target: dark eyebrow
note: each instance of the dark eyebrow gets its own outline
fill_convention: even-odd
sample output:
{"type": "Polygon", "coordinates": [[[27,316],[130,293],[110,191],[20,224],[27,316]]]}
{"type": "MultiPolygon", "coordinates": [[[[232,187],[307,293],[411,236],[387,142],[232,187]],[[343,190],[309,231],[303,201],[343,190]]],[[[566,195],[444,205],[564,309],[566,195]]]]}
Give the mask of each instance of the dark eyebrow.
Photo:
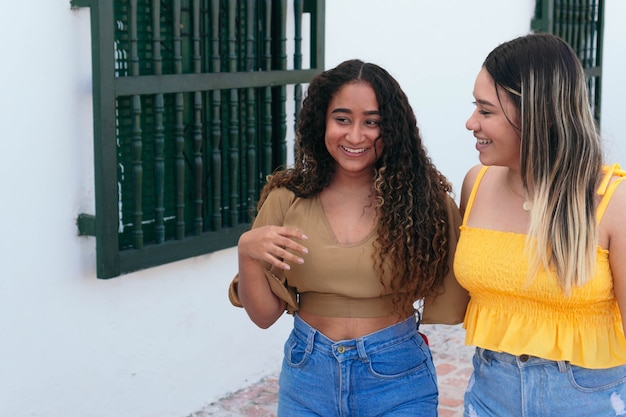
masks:
{"type": "MultiPolygon", "coordinates": [[[[352,111],[348,109],[344,108],[336,108],[338,109],[333,109],[331,112],[331,114],[340,113],[347,113],[352,114],[352,111]]],[[[363,114],[368,115],[378,115],[381,113],[377,110],[370,110],[372,111],[367,111],[363,112],[363,114]]]]}
{"type": "Polygon", "coordinates": [[[494,104],[486,100],[478,99],[476,99],[475,102],[476,103],[483,105],[489,106],[496,107],[494,104]]]}

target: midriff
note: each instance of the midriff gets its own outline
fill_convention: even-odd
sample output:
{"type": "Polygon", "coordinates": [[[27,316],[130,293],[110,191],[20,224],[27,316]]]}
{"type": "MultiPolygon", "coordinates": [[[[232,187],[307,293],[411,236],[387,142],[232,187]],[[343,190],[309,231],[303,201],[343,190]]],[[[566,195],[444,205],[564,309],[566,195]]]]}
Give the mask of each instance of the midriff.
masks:
{"type": "Polygon", "coordinates": [[[369,317],[365,318],[359,317],[332,317],[319,315],[304,311],[299,311],[298,314],[303,320],[329,338],[334,341],[353,339],[367,335],[395,324],[404,321],[408,316],[401,317],[397,315],[378,317],[369,317]]]}

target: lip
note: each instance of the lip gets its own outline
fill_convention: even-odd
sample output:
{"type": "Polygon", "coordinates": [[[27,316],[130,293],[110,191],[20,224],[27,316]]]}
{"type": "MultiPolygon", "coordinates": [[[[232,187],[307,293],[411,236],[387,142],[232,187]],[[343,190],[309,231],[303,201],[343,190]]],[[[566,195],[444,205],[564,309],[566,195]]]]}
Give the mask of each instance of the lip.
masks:
{"type": "Polygon", "coordinates": [[[476,140],[476,144],[475,146],[478,151],[480,151],[488,147],[488,146],[492,144],[492,141],[487,139],[485,139],[478,137],[475,136],[476,140]],[[480,143],[482,142],[487,142],[485,143],[480,143]]]}
{"type": "Polygon", "coordinates": [[[369,152],[369,148],[355,148],[342,145],[339,145],[340,149],[342,150],[344,154],[351,156],[360,156],[365,154],[369,152]]]}

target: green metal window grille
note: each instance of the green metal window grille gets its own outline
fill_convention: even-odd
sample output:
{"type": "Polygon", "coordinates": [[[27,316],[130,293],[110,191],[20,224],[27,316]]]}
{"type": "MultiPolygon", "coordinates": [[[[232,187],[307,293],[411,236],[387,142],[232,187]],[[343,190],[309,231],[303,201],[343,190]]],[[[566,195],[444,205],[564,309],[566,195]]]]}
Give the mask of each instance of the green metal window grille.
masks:
{"type": "Polygon", "coordinates": [[[602,52],[603,38],[604,0],[536,0],[535,16],[530,27],[535,31],[540,31],[554,34],[564,39],[577,53],[586,73],[590,102],[595,119],[599,124],[601,111],[602,52]]]}
{"type": "Polygon", "coordinates": [[[94,117],[95,215],[81,213],[78,217],[79,234],[96,236],[97,277],[108,278],[237,245],[239,235],[250,227],[251,213],[268,174],[287,163],[287,100],[292,100],[296,118],[302,98],[302,85],[324,68],[324,20],[325,4],[323,0],[297,0],[292,3],[293,19],[287,19],[287,1],[176,0],[71,0],[72,7],[89,7],[91,16],[94,117]],[[288,69],[287,42],[293,46],[292,69],[288,69]],[[308,69],[303,67],[303,46],[310,50],[308,69]],[[287,21],[294,21],[293,39],[287,39],[287,21]],[[309,36],[303,37],[303,27],[310,27],[309,36]]]}

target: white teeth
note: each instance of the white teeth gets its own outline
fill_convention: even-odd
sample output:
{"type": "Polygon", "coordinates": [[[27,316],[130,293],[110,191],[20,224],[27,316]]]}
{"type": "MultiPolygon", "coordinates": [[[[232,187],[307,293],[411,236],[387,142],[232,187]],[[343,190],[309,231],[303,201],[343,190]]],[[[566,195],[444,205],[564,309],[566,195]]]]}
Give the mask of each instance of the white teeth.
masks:
{"type": "Polygon", "coordinates": [[[489,140],[485,140],[477,139],[477,142],[482,145],[485,145],[491,143],[491,141],[489,140]]]}
{"type": "Polygon", "coordinates": [[[365,152],[368,149],[356,149],[348,148],[344,146],[341,146],[341,148],[347,152],[355,154],[357,154],[365,152]]]}

